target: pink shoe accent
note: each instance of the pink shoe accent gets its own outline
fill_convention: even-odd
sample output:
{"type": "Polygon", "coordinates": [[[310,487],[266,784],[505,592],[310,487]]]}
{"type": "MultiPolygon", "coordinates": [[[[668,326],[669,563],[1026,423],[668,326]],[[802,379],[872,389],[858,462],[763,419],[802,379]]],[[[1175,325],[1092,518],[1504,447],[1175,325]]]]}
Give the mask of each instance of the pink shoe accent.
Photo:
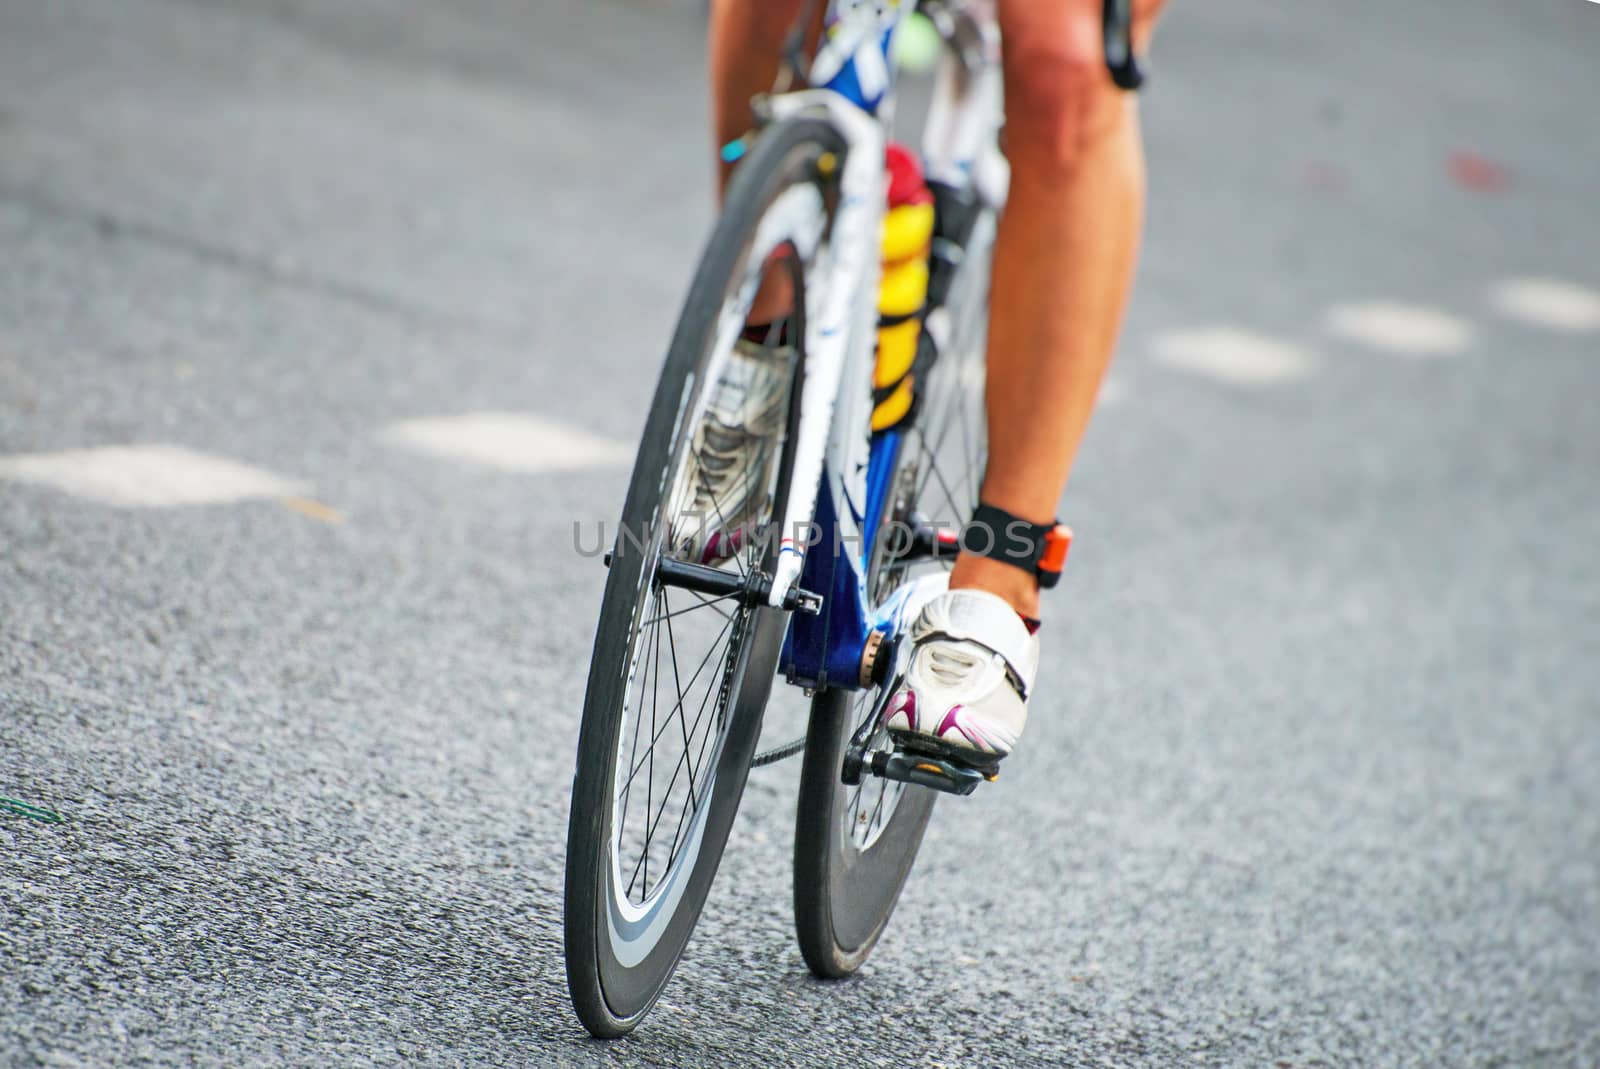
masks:
{"type": "Polygon", "coordinates": [[[701,555],[700,564],[712,565],[731,558],[739,552],[743,541],[743,528],[731,532],[719,530],[711,534],[701,555]]]}
{"type": "Polygon", "coordinates": [[[962,707],[958,704],[951,707],[941,722],[935,734],[942,737],[951,727],[961,731],[962,726],[958,719],[958,714],[962,707]]]}
{"type": "Polygon", "coordinates": [[[885,719],[886,727],[915,732],[917,723],[915,693],[907,689],[902,690],[893,697],[888,707],[885,719]],[[903,717],[903,723],[895,723],[896,718],[903,717]]]}
{"type": "Polygon", "coordinates": [[[998,749],[983,731],[975,725],[970,725],[961,720],[958,715],[964,706],[958,704],[951,708],[940,723],[936,736],[942,739],[950,729],[954,729],[973,747],[983,751],[990,752],[998,749]]]}

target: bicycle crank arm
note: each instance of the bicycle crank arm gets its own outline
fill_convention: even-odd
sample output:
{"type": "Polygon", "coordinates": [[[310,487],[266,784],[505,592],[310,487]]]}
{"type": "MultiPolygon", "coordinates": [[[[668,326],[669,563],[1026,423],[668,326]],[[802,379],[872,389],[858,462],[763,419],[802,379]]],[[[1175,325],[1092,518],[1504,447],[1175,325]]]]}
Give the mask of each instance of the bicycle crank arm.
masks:
{"type": "Polygon", "coordinates": [[[863,775],[869,774],[888,779],[927,787],[947,793],[966,795],[972,793],[980,783],[994,780],[997,775],[997,763],[982,766],[966,763],[948,755],[902,749],[871,749],[873,737],[879,734],[883,714],[892,695],[899,687],[902,680],[898,678],[885,688],[870,714],[858,727],[846,746],[839,778],[850,787],[859,784],[863,775]]]}

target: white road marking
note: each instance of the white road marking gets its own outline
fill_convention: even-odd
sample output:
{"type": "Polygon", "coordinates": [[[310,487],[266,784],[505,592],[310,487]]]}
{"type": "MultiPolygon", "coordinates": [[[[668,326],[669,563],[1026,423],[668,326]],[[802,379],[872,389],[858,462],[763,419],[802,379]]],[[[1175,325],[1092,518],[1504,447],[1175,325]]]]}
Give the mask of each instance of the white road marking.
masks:
{"type": "Polygon", "coordinates": [[[1491,289],[1490,300],[1496,311],[1503,316],[1542,328],[1569,333],[1600,332],[1600,292],[1560,279],[1531,277],[1502,280],[1491,289]]]}
{"type": "Polygon", "coordinates": [[[48,453],[0,456],[0,478],[50,487],[70,495],[116,507],[141,508],[203,505],[308,494],[308,484],[224,457],[167,444],[104,447],[48,453]]]}
{"type": "Polygon", "coordinates": [[[633,462],[635,448],[580,429],[520,413],[484,411],[444,417],[413,419],[392,424],[380,431],[380,438],[392,445],[434,455],[521,473],[577,470],[625,466],[633,462]]]}
{"type": "Polygon", "coordinates": [[[1302,347],[1236,326],[1219,325],[1161,332],[1152,340],[1151,349],[1154,359],[1165,365],[1235,385],[1266,386],[1297,380],[1312,373],[1316,366],[1316,358],[1302,347]]]}
{"type": "Polygon", "coordinates": [[[324,503],[300,496],[286,496],[280,500],[284,506],[309,518],[333,525],[341,525],[347,521],[344,514],[324,503]]]}
{"type": "Polygon", "coordinates": [[[1395,301],[1374,301],[1335,306],[1326,316],[1326,326],[1334,334],[1395,355],[1422,358],[1441,356],[1460,352],[1472,344],[1476,332],[1471,323],[1442,311],[1425,306],[1395,301]]]}

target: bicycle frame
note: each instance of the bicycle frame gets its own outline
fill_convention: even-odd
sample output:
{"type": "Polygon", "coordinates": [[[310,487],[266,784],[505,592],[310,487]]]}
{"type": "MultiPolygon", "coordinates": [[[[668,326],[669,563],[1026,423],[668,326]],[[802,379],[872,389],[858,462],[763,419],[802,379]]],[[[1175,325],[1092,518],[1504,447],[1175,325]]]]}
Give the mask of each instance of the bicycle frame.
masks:
{"type": "MultiPolygon", "coordinates": [[[[898,637],[932,592],[924,584],[908,584],[875,611],[869,604],[864,578],[890,494],[903,434],[894,430],[869,435],[880,266],[880,232],[885,209],[885,127],[894,105],[892,38],[915,0],[833,0],[825,17],[825,32],[810,72],[811,88],[768,98],[774,121],[800,115],[828,122],[846,146],[835,219],[807,294],[806,365],[796,432],[792,489],[780,531],[780,548],[769,600],[778,607],[796,584],[824,596],[820,615],[794,615],[779,664],[788,681],[809,688],[860,688],[864,652],[874,631],[898,637]]],[[[973,189],[984,204],[997,210],[1004,202],[1008,173],[994,138],[1000,121],[998,37],[987,1],[963,4],[924,4],[945,39],[922,148],[929,180],[973,189]]],[[[940,517],[960,524],[967,517],[940,517]]]]}

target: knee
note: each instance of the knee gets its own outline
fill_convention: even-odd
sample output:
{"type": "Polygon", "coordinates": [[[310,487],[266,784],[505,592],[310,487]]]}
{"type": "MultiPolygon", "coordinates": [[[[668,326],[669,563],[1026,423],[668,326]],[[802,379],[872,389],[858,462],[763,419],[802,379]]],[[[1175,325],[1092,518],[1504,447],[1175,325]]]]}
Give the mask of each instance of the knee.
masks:
{"type": "Polygon", "coordinates": [[[1035,29],[1013,31],[1015,36],[1006,37],[1005,74],[1006,148],[1014,167],[1038,169],[1054,175],[1074,171],[1085,152],[1127,120],[1129,104],[1124,93],[1112,83],[1106,66],[1098,15],[1059,20],[1035,29]]]}

